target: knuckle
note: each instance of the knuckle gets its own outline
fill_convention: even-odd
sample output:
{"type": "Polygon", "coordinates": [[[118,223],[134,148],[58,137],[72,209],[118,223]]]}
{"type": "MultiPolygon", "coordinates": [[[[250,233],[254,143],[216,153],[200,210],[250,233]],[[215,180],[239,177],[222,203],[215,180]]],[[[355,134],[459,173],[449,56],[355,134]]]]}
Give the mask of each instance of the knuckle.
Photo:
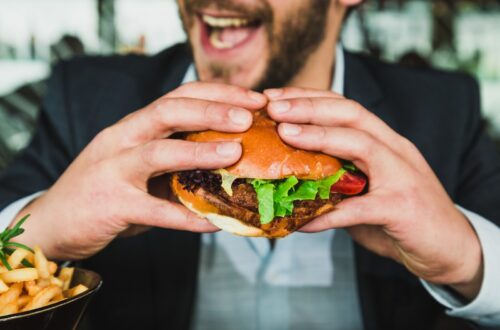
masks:
{"type": "Polygon", "coordinates": [[[282,87],[283,94],[285,94],[292,93],[296,91],[296,88],[294,87],[288,86],[284,86],[286,87],[282,87]]]}
{"type": "Polygon", "coordinates": [[[366,114],[363,107],[357,102],[353,100],[346,100],[346,101],[350,110],[350,115],[348,120],[352,123],[354,123],[359,122],[363,120],[366,114]]]}
{"type": "Polygon", "coordinates": [[[243,94],[243,95],[247,93],[248,91],[249,90],[245,88],[240,86],[230,85],[229,86],[228,85],[229,89],[228,92],[234,93],[237,94],[243,94]]]}
{"type": "Polygon", "coordinates": [[[187,102],[185,98],[163,98],[158,100],[152,110],[152,116],[151,120],[163,128],[170,130],[176,130],[179,124],[179,112],[188,107],[187,106],[187,102]]]}
{"type": "Polygon", "coordinates": [[[316,99],[309,97],[303,99],[304,105],[306,109],[309,109],[309,116],[312,118],[317,118],[319,114],[318,112],[318,108],[319,108],[318,102],[316,99]]]}
{"type": "Polygon", "coordinates": [[[150,167],[154,167],[155,166],[157,162],[157,158],[160,151],[160,146],[158,143],[154,142],[150,142],[142,146],[140,154],[141,159],[142,163],[150,167]]]}
{"type": "Polygon", "coordinates": [[[205,84],[203,82],[197,81],[193,81],[186,83],[181,86],[180,88],[183,89],[188,89],[201,87],[205,84]]]}
{"type": "Polygon", "coordinates": [[[119,149],[120,145],[117,143],[115,143],[116,137],[115,129],[112,127],[107,127],[96,134],[96,135],[85,149],[85,153],[87,156],[87,161],[96,161],[105,158],[119,149]]]}
{"type": "Polygon", "coordinates": [[[360,132],[359,144],[358,146],[360,153],[368,157],[373,154],[378,147],[378,146],[374,139],[367,134],[368,133],[360,132]]]}
{"type": "Polygon", "coordinates": [[[317,136],[319,140],[325,142],[326,139],[324,138],[328,137],[329,133],[326,128],[322,126],[318,126],[317,132],[317,136]]]}
{"type": "Polygon", "coordinates": [[[407,138],[405,137],[401,137],[401,142],[403,147],[409,150],[414,152],[419,151],[415,144],[407,138]]]}
{"type": "Polygon", "coordinates": [[[196,89],[200,86],[201,82],[195,81],[191,81],[193,82],[188,82],[183,84],[171,92],[166,95],[173,96],[180,94],[182,94],[181,95],[188,91],[195,89],[196,89]]]}
{"type": "Polygon", "coordinates": [[[119,120],[117,123],[122,123],[130,121],[130,120],[134,120],[136,116],[144,111],[144,108],[135,111],[131,113],[130,113],[119,120]]]}
{"type": "Polygon", "coordinates": [[[331,136],[331,132],[326,129],[325,127],[319,126],[318,125],[314,139],[319,142],[320,150],[326,153],[328,153],[328,149],[330,148],[331,141],[335,139],[331,136]]]}
{"type": "Polygon", "coordinates": [[[108,159],[104,159],[97,162],[88,167],[88,171],[97,178],[100,178],[99,181],[109,181],[106,179],[110,178],[114,178],[116,171],[116,165],[114,161],[114,158],[110,158],[108,159]]]}
{"type": "Polygon", "coordinates": [[[203,162],[203,161],[206,157],[206,148],[205,144],[199,143],[195,143],[191,150],[192,155],[191,156],[194,162],[198,164],[203,162]]]}
{"type": "Polygon", "coordinates": [[[93,140],[97,143],[101,144],[106,142],[112,135],[113,137],[113,130],[114,132],[113,126],[111,126],[105,128],[99,132],[97,134],[94,138],[93,140]]]}
{"type": "Polygon", "coordinates": [[[223,112],[219,104],[212,102],[206,102],[203,106],[202,111],[203,115],[202,115],[204,119],[207,123],[212,124],[218,123],[229,119],[228,111],[223,112]]]}
{"type": "Polygon", "coordinates": [[[176,109],[180,104],[181,99],[183,98],[167,98],[161,97],[163,98],[158,99],[153,110],[159,115],[161,119],[165,113],[169,113],[172,109],[176,109]]]}
{"type": "Polygon", "coordinates": [[[165,98],[161,98],[154,102],[153,104],[150,111],[151,111],[151,116],[153,121],[157,123],[165,123],[169,121],[168,116],[171,111],[172,105],[172,99],[165,98]]]}
{"type": "Polygon", "coordinates": [[[335,106],[332,104],[331,99],[325,98],[308,98],[308,102],[311,108],[310,118],[313,123],[324,125],[331,125],[335,123],[332,111],[327,111],[327,109],[330,109],[335,106]]]}

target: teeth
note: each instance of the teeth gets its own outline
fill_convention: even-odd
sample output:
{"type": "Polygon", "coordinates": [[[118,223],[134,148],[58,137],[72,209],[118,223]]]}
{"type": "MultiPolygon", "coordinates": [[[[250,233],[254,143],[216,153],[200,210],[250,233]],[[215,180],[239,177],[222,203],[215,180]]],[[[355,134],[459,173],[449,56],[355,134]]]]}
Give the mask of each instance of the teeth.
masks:
{"type": "Polygon", "coordinates": [[[247,26],[250,22],[248,19],[238,18],[231,18],[215,17],[206,15],[202,15],[202,20],[211,27],[221,28],[247,26]]]}
{"type": "Polygon", "coordinates": [[[210,37],[210,42],[213,47],[217,49],[227,49],[233,47],[233,44],[228,42],[221,41],[219,37],[220,35],[220,30],[215,30],[211,32],[210,37]]]}

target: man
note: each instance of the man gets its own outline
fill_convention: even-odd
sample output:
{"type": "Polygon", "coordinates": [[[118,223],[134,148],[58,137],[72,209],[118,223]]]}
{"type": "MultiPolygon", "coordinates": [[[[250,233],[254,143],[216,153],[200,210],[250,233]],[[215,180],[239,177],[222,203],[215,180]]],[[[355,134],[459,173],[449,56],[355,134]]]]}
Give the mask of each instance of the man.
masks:
{"type": "Polygon", "coordinates": [[[37,134],[30,146],[1,177],[0,199],[6,224],[24,214],[33,214],[20,241],[41,246],[50,258],[82,260],[82,265],[102,273],[106,283],[90,307],[87,320],[91,328],[248,329],[428,329],[459,329],[477,325],[500,325],[499,284],[500,190],[500,159],[485,134],[480,118],[477,85],[466,76],[434,72],[420,72],[383,64],[334,48],[346,10],[361,0],[301,1],[178,0],[194,58],[181,44],[151,58],[136,57],[84,59],[60,64],[54,71],[37,134]],[[303,229],[314,234],[296,233],[270,247],[269,242],[215,233],[216,228],[172,201],[166,201],[165,173],[176,170],[221,168],[236,162],[242,153],[239,143],[191,143],[171,138],[175,132],[211,129],[232,132],[245,131],[251,124],[251,111],[267,106],[268,112],[279,124],[278,131],[285,142],[300,148],[320,151],[353,161],[371,180],[367,195],[343,201],[335,211],[313,221],[303,229]],[[340,228],[345,228],[356,243],[353,250],[349,237],[340,228]],[[197,78],[203,82],[179,85],[197,78]],[[152,229],[138,236],[151,226],[170,230],[152,229]]]}

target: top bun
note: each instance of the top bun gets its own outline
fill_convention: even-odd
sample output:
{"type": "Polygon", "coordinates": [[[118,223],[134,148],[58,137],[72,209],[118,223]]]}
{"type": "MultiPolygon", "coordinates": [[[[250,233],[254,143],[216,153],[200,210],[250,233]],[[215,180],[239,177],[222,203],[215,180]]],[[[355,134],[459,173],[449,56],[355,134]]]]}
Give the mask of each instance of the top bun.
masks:
{"type": "Polygon", "coordinates": [[[295,176],[300,179],[318,180],[334,174],[343,166],[339,160],[333,157],[320,153],[296,149],[284,143],[278,135],[275,122],[267,116],[267,112],[259,111],[254,113],[254,122],[250,129],[242,133],[225,133],[214,131],[207,131],[189,134],[185,140],[196,142],[214,142],[229,141],[240,142],[242,146],[242,157],[238,162],[225,169],[231,174],[240,178],[273,179],[282,179],[291,176],[295,176]]]}

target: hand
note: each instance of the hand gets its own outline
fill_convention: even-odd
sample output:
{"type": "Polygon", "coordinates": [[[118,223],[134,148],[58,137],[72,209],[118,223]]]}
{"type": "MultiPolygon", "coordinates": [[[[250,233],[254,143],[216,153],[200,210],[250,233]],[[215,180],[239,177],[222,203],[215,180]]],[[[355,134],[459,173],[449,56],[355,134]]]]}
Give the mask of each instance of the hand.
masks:
{"type": "Polygon", "coordinates": [[[343,200],[333,212],[320,217],[303,227],[303,231],[315,232],[333,228],[345,227],[359,244],[380,255],[391,258],[405,265],[408,270],[423,279],[438,284],[449,285],[468,298],[473,298],[478,294],[482,280],[482,253],[478,238],[468,221],[458,210],[421,154],[412,143],[389,128],[383,121],[355,102],[332,92],[286,88],[277,90],[269,90],[264,92],[271,101],[268,106],[269,115],[282,124],[277,128],[284,141],[298,148],[319,151],[350,160],[369,177],[369,189],[368,194],[343,200]]]}
{"type": "MultiPolygon", "coordinates": [[[[225,167],[237,161],[241,155],[241,145],[237,143],[197,143],[167,138],[175,132],[210,129],[228,132],[240,132],[250,128],[253,115],[248,111],[262,108],[267,101],[264,95],[236,87],[204,83],[192,83],[182,86],[99,133],[81,153],[49,190],[23,210],[19,216],[29,213],[33,214],[25,225],[26,232],[20,236],[20,241],[29,245],[39,244],[50,258],[63,259],[81,259],[97,253],[118,235],[127,232],[137,232],[139,228],[151,226],[200,232],[210,232],[218,230],[207,221],[198,217],[179,204],[155,197],[148,193],[148,183],[151,179],[172,171],[195,169],[211,169],[225,167]]],[[[164,184],[163,189],[167,190],[168,186],[164,184]]]]}

